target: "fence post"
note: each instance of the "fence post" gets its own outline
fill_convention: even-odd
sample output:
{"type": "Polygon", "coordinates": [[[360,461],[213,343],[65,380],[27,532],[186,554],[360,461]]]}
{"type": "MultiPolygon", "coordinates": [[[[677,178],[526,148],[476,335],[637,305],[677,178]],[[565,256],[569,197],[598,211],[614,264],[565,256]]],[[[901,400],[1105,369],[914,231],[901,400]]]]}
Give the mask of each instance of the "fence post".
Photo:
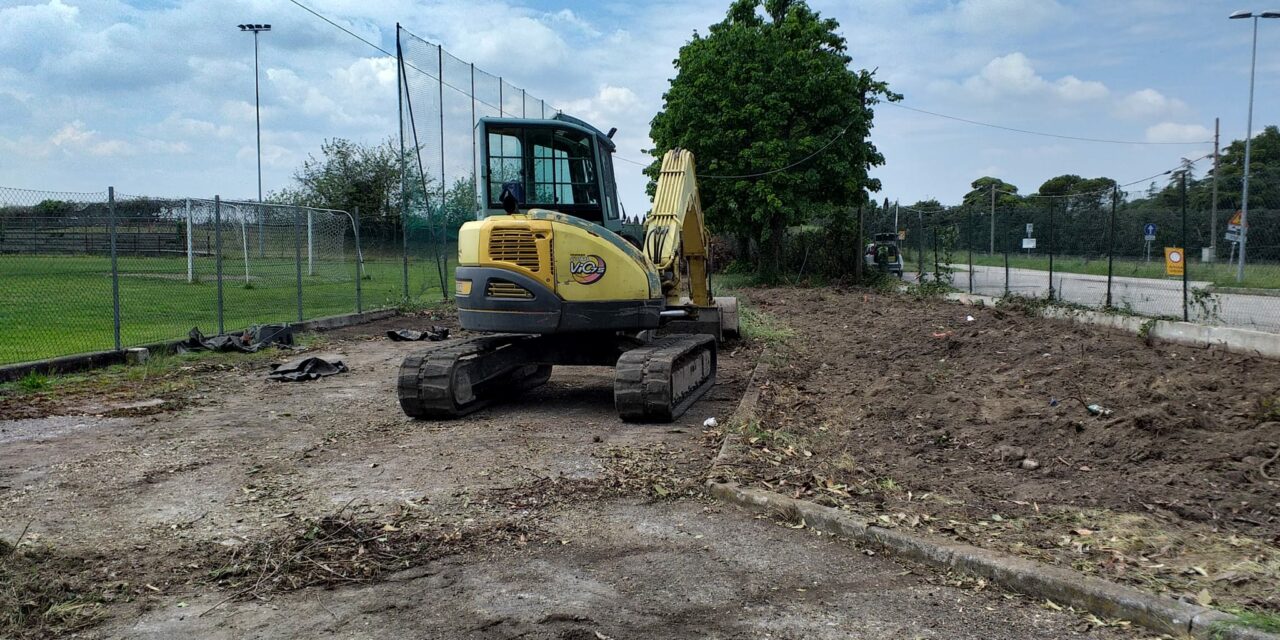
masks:
{"type": "Polygon", "coordinates": [[[1112,308],[1113,304],[1112,291],[1114,248],[1116,213],[1118,198],[1118,186],[1113,185],[1113,190],[1111,207],[1108,226],[1108,249],[1106,301],[1105,308],[1112,308]]]}
{"type": "MultiPolygon", "coordinates": [[[[443,302],[448,300],[448,292],[445,282],[445,274],[448,258],[444,250],[447,243],[447,191],[448,187],[445,172],[445,147],[444,127],[443,70],[443,62],[444,52],[443,47],[438,47],[438,87],[439,103],[441,107],[440,115],[441,177],[440,189],[441,193],[440,224],[440,237],[436,252],[436,260],[443,302]]],[[[522,118],[524,115],[524,89],[522,89],[522,118]]]]}
{"type": "Polygon", "coordinates": [[[313,227],[313,212],[307,208],[307,276],[315,276],[314,265],[313,227]]]}
{"type": "Polygon", "coordinates": [[[301,248],[301,211],[295,208],[294,212],[293,221],[295,245],[295,264],[296,286],[297,316],[297,321],[302,322],[304,318],[303,310],[302,273],[301,248]]]}
{"type": "Polygon", "coordinates": [[[356,254],[356,281],[355,285],[356,301],[356,307],[357,313],[362,313],[362,291],[363,259],[360,241],[359,222],[359,208],[357,205],[354,209],[354,215],[352,219],[356,254]]]}
{"type": "Polygon", "coordinates": [[[189,198],[185,200],[186,226],[186,237],[188,283],[194,283],[194,264],[193,241],[193,227],[191,203],[189,198]]]}
{"type": "Polygon", "coordinates": [[[941,273],[939,267],[938,244],[938,235],[936,225],[932,235],[934,274],[934,278],[935,282],[939,282],[941,273]]]}
{"type": "Polygon", "coordinates": [[[971,208],[968,216],[967,233],[968,240],[966,243],[968,247],[968,292],[973,295],[974,291],[973,282],[974,278],[973,251],[973,242],[972,235],[974,230],[973,225],[973,213],[971,208]]]}
{"type": "Polygon", "coordinates": [[[1182,298],[1183,318],[1184,322],[1189,321],[1188,294],[1188,279],[1189,265],[1187,241],[1187,172],[1185,168],[1180,175],[1181,226],[1181,239],[1180,243],[1182,254],[1182,298]]]}
{"type": "Polygon", "coordinates": [[[865,242],[864,235],[863,204],[859,202],[856,219],[855,244],[855,250],[854,271],[855,281],[859,283],[863,281],[865,242]]]}
{"type": "Polygon", "coordinates": [[[113,186],[108,186],[108,205],[110,236],[111,269],[112,279],[113,313],[113,326],[114,348],[117,352],[122,350],[121,331],[121,322],[117,238],[117,220],[115,202],[115,192],[113,186]]]}
{"type": "Polygon", "coordinates": [[[221,205],[220,196],[215,195],[214,202],[215,248],[216,296],[216,312],[217,332],[218,336],[224,333],[224,303],[223,280],[223,251],[221,217],[221,205]]]}
{"type": "MultiPolygon", "coordinates": [[[[407,160],[404,137],[404,104],[407,96],[405,92],[407,81],[405,77],[404,61],[400,38],[401,27],[397,21],[396,28],[397,84],[400,160],[401,168],[400,201],[400,216],[402,239],[402,272],[403,298],[407,301],[409,297],[409,288],[408,277],[409,273],[408,234],[408,202],[406,182],[407,170],[406,164],[407,160]]],[[[416,148],[414,153],[421,153],[416,148]]],[[[501,93],[501,84],[499,88],[501,93]]]]}
{"type": "Polygon", "coordinates": [[[1010,293],[1009,282],[1009,278],[1010,274],[1009,269],[1009,250],[1007,245],[1004,251],[1004,293],[1005,297],[1008,297],[1010,293]]]}
{"type": "Polygon", "coordinates": [[[923,217],[923,212],[918,210],[919,238],[918,263],[918,284],[923,284],[924,280],[924,261],[925,245],[923,217]]]}
{"type": "Polygon", "coordinates": [[[1055,300],[1055,291],[1053,278],[1054,274],[1055,231],[1055,219],[1054,215],[1055,209],[1054,205],[1050,203],[1049,210],[1049,240],[1048,255],[1049,259],[1048,268],[1049,281],[1048,294],[1048,300],[1055,300]]]}

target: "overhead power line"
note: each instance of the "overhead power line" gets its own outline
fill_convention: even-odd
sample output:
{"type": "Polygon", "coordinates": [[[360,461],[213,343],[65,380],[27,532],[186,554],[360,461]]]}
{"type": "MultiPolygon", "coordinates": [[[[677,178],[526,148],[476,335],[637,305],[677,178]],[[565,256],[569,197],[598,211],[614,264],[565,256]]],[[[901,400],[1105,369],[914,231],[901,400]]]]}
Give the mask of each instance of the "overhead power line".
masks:
{"type": "Polygon", "coordinates": [[[1137,145],[1188,145],[1213,144],[1212,140],[1185,142],[1167,142],[1122,140],[1066,135],[1023,129],[969,119],[916,108],[893,102],[883,103],[897,108],[942,118],[990,128],[1032,135],[1076,141],[1112,144],[1137,145]]]}
{"type": "MultiPolygon", "coordinates": [[[[846,125],[840,132],[828,140],[818,149],[801,159],[780,168],[740,175],[715,175],[699,174],[698,179],[745,179],[761,177],[786,171],[802,164],[819,155],[846,134],[851,125],[846,125]]],[[[616,159],[643,167],[648,167],[652,163],[645,163],[621,156],[615,155],[616,159]]]]}

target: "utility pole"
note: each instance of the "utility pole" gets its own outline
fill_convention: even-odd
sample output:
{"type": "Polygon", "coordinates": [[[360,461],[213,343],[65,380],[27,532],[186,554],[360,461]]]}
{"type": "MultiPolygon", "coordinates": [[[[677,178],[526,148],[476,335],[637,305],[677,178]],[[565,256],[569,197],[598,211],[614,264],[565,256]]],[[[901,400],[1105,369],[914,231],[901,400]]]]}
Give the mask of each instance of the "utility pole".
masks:
{"type": "Polygon", "coordinates": [[[1210,226],[1210,250],[1212,261],[1216,261],[1216,245],[1217,233],[1216,229],[1218,198],[1219,164],[1220,153],[1219,126],[1219,118],[1215,118],[1214,146],[1213,155],[1213,169],[1212,196],[1210,226]]]}
{"type": "Polygon", "coordinates": [[[988,255],[994,255],[995,220],[996,186],[994,182],[991,185],[991,192],[990,215],[991,215],[989,248],[988,255]]]}

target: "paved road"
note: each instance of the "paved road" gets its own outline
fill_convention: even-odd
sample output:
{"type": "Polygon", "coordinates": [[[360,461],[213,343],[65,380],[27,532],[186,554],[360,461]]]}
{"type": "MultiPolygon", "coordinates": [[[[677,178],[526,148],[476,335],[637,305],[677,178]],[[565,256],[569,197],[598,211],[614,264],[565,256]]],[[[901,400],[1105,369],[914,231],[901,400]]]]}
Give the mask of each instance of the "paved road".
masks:
{"type": "MultiPolygon", "coordinates": [[[[1222,293],[1214,294],[1202,304],[1196,304],[1194,295],[1189,293],[1189,318],[1193,321],[1269,331],[1280,332],[1280,297],[1222,293]]],[[[1141,314],[1182,317],[1182,284],[1180,280],[1125,277],[1114,277],[1112,283],[1112,304],[1117,307],[1128,307],[1141,314]]],[[[1106,303],[1107,276],[1054,272],[1053,277],[1054,294],[1064,301],[1099,307],[1106,303]]],[[[1008,291],[1015,294],[1040,297],[1046,296],[1049,288],[1048,272],[1041,270],[1010,268],[1008,291]]],[[[1005,271],[1002,267],[974,266],[972,293],[999,296],[1006,292],[1005,271]]],[[[961,291],[969,288],[969,274],[966,265],[956,265],[953,283],[961,291]]],[[[1210,282],[1192,280],[1188,284],[1188,292],[1208,287],[1210,282]]],[[[915,281],[915,273],[906,274],[906,281],[915,281]]]]}

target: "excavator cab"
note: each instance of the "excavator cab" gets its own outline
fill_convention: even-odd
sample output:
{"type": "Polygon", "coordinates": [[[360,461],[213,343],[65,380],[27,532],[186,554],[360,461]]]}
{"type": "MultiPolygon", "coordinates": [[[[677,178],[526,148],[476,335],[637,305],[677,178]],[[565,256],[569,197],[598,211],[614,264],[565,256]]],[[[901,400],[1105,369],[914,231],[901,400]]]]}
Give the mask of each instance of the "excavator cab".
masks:
{"type": "Polygon", "coordinates": [[[554,211],[599,225],[620,234],[623,224],[611,157],[616,148],[609,135],[578,119],[560,114],[551,119],[482,118],[478,124],[479,158],[479,197],[483,216],[510,214],[503,202],[504,191],[516,199],[515,210],[543,209],[554,211]]]}

